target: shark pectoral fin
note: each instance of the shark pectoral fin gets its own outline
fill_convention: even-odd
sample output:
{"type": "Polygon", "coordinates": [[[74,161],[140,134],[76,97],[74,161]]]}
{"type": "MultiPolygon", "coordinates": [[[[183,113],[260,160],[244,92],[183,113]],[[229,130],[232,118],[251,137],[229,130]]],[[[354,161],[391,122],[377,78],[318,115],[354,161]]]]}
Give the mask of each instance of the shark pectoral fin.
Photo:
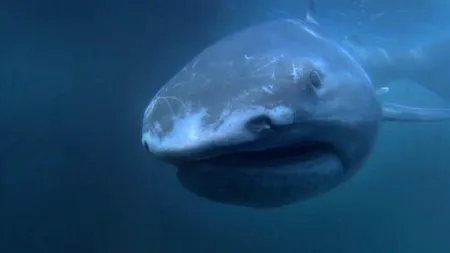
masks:
{"type": "Polygon", "coordinates": [[[424,122],[437,121],[450,120],[450,108],[428,108],[412,107],[399,104],[389,103],[382,103],[383,116],[383,120],[386,121],[412,122],[424,122]]]}

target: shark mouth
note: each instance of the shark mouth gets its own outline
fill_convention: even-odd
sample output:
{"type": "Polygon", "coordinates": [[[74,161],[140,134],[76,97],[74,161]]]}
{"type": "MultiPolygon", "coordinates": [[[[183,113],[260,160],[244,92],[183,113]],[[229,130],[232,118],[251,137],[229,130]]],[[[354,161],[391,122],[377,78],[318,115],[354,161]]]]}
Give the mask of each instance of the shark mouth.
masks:
{"type": "Polygon", "coordinates": [[[324,142],[312,141],[288,146],[278,147],[263,150],[241,151],[228,153],[214,157],[211,157],[205,160],[205,162],[218,164],[229,167],[264,168],[273,168],[278,166],[294,164],[303,165],[307,168],[309,163],[311,165],[319,163],[323,159],[331,159],[329,158],[338,159],[342,164],[343,160],[338,149],[331,144],[324,142]]]}

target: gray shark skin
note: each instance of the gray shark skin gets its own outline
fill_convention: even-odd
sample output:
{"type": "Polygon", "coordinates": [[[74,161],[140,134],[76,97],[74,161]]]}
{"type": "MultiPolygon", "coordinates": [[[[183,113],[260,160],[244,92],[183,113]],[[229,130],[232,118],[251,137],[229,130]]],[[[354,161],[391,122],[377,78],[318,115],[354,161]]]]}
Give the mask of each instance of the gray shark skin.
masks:
{"type": "Polygon", "coordinates": [[[381,87],[398,80],[407,80],[412,81],[420,85],[433,92],[445,100],[450,102],[450,70],[448,61],[450,58],[450,39],[449,39],[425,45],[408,50],[397,52],[389,51],[380,47],[375,47],[368,45],[363,45],[346,41],[349,50],[370,76],[373,82],[376,87],[381,87]]]}
{"type": "Polygon", "coordinates": [[[143,146],[155,157],[176,167],[178,179],[185,188],[198,196],[220,203],[258,208],[278,207],[298,202],[327,192],[346,181],[360,169],[371,153],[382,121],[430,121],[450,119],[450,111],[446,109],[429,109],[409,107],[396,104],[381,105],[370,77],[358,62],[340,46],[300,20],[276,20],[252,26],[218,41],[200,53],[156,93],[144,113],[142,135],[143,146]]]}

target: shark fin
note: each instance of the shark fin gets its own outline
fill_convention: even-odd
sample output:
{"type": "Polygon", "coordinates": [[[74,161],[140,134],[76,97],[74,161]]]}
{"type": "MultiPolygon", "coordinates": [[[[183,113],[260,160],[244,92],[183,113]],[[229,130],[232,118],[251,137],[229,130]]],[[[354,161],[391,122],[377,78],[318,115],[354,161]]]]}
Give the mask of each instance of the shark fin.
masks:
{"type": "Polygon", "coordinates": [[[377,87],[400,80],[408,80],[416,83],[431,91],[447,101],[450,101],[450,87],[448,83],[450,79],[450,74],[448,60],[450,57],[450,38],[441,41],[418,47],[412,50],[398,51],[387,51],[385,48],[365,46],[355,43],[350,43],[350,50],[372,79],[373,84],[377,87]]]}
{"type": "Polygon", "coordinates": [[[412,107],[404,105],[392,103],[382,103],[383,119],[385,121],[410,122],[424,122],[439,121],[450,120],[450,108],[428,108],[412,107]]]}
{"type": "Polygon", "coordinates": [[[306,22],[311,23],[315,25],[319,25],[319,24],[314,17],[316,13],[316,1],[314,0],[309,0],[306,14],[305,19],[306,22]]]}

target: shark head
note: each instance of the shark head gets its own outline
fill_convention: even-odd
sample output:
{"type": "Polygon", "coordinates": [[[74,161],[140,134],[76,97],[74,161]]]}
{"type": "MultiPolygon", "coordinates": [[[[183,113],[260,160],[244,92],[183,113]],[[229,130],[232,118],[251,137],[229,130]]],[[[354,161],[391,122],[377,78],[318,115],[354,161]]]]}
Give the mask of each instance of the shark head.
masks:
{"type": "Polygon", "coordinates": [[[194,194],[216,202],[260,208],[283,206],[327,192],[345,181],[359,169],[371,152],[383,117],[381,107],[370,79],[358,63],[341,47],[301,21],[291,20],[277,20],[250,27],[218,41],[200,53],[155,94],[145,112],[143,121],[142,144],[153,156],[176,167],[179,179],[183,186],[194,194]]]}

